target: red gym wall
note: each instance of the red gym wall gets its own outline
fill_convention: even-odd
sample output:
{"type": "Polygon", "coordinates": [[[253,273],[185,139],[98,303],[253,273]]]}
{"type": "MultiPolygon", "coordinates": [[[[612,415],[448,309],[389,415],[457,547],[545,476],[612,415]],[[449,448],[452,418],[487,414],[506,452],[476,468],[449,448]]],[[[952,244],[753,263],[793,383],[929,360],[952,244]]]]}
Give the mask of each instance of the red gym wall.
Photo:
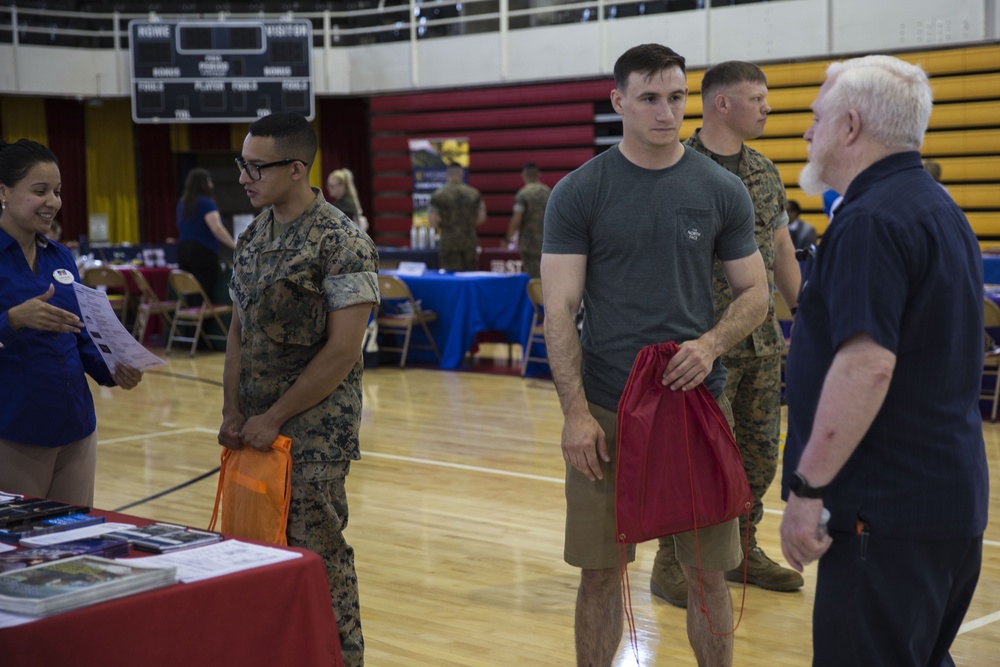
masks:
{"type": "Polygon", "coordinates": [[[591,81],[380,96],[370,99],[371,146],[373,181],[373,234],[378,245],[408,245],[412,211],[412,183],[408,139],[418,138],[468,137],[470,146],[469,184],[483,192],[489,218],[478,230],[484,248],[499,245],[508,227],[515,193],[523,184],[519,173],[525,162],[536,162],[542,171],[542,181],[550,186],[599,152],[595,146],[595,106],[608,100],[613,83],[611,79],[591,81]]]}

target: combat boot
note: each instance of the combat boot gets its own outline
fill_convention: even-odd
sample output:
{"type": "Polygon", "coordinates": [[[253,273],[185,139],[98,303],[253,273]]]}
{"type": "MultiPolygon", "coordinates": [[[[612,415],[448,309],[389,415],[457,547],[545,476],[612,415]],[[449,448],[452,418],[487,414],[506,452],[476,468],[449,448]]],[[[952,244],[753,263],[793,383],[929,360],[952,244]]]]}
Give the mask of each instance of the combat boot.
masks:
{"type": "MultiPolygon", "coordinates": [[[[749,563],[746,574],[746,582],[767,590],[783,592],[790,592],[800,589],[804,584],[803,577],[795,570],[781,566],[769,558],[759,546],[754,545],[749,551],[749,563]]],[[[742,562],[739,568],[726,572],[726,580],[733,582],[742,583],[744,579],[744,566],[742,562]]]]}
{"type": "Polygon", "coordinates": [[[651,593],[672,605],[681,608],[687,608],[688,585],[684,574],[675,554],[673,537],[668,537],[660,541],[660,546],[655,558],[651,574],[650,587],[651,593]]]}

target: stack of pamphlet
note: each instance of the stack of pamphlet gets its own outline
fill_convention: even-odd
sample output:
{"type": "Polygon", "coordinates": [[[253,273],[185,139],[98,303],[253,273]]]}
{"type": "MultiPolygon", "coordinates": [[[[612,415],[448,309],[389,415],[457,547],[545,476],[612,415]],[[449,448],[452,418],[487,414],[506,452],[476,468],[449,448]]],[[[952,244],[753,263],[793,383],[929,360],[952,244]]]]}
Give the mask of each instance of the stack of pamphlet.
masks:
{"type": "Polygon", "coordinates": [[[105,537],[119,538],[128,540],[136,549],[160,553],[165,553],[177,550],[219,542],[223,537],[218,533],[198,530],[179,525],[164,523],[155,523],[149,525],[120,530],[105,534],[105,537]]]}
{"type": "Polygon", "coordinates": [[[62,559],[0,574],[0,609],[15,613],[39,616],[45,616],[176,583],[175,569],[143,566],[134,561],[116,561],[94,556],[85,555],[66,559],[62,559]]]}
{"type": "Polygon", "coordinates": [[[16,528],[0,529],[0,541],[11,543],[16,543],[25,538],[33,538],[53,533],[66,531],[98,524],[105,523],[105,516],[94,516],[82,513],[73,514],[45,519],[29,524],[23,524],[16,528]]]}
{"type": "Polygon", "coordinates": [[[26,568],[35,565],[59,559],[89,554],[109,558],[128,555],[129,545],[128,541],[120,539],[98,537],[73,541],[45,547],[37,547],[19,551],[0,554],[0,572],[26,568]]]}
{"type": "Polygon", "coordinates": [[[104,534],[135,527],[135,524],[107,522],[88,526],[38,535],[30,535],[22,537],[19,542],[22,547],[43,547],[77,540],[103,536],[104,534]]]}
{"type": "Polygon", "coordinates": [[[46,519],[71,514],[88,512],[91,508],[52,500],[16,498],[0,505],[0,529],[11,530],[27,527],[46,519]]]}

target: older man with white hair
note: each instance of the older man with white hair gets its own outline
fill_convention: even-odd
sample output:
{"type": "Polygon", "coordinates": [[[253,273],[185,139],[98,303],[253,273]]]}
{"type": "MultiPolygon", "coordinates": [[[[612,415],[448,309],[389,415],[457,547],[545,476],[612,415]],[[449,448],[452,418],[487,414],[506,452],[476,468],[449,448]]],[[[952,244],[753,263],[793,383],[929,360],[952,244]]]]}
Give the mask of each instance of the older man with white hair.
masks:
{"type": "Polygon", "coordinates": [[[955,665],[948,653],[974,593],[982,562],[982,537],[987,522],[988,474],[978,401],[982,364],[983,282],[978,243],[962,211],[923,168],[919,152],[933,104],[926,74],[918,67],[889,56],[870,56],[831,64],[813,107],[815,118],[806,135],[811,155],[799,183],[811,193],[833,188],[845,196],[804,279],[787,370],[789,428],[784,457],[783,494],[788,502],[781,529],[783,555],[795,568],[820,559],[813,617],[814,665],[955,665]],[[827,525],[822,520],[824,505],[830,516],[827,525]]]}

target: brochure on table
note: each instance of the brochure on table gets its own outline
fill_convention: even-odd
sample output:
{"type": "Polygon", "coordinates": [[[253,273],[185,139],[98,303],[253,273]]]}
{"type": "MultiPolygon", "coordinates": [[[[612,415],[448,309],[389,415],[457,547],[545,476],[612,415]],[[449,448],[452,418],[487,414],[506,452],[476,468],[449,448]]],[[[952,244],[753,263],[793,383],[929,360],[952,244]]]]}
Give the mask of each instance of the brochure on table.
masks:
{"type": "Polygon", "coordinates": [[[156,556],[145,557],[141,559],[144,564],[159,567],[175,567],[178,582],[187,583],[302,557],[300,552],[247,543],[232,538],[218,543],[156,556]]]}

